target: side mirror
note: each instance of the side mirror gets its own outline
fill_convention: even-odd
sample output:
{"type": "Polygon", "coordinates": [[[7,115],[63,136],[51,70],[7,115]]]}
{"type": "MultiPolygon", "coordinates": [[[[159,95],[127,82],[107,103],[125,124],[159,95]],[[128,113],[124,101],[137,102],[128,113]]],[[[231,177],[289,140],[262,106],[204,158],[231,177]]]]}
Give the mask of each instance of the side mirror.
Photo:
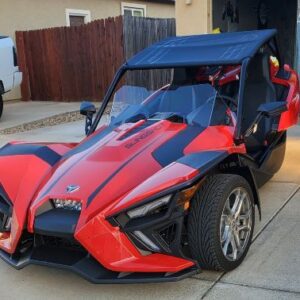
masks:
{"type": "Polygon", "coordinates": [[[275,101],[277,102],[273,102],[265,103],[261,104],[257,110],[258,113],[257,116],[251,125],[247,130],[245,134],[245,137],[249,137],[249,136],[257,131],[258,125],[260,121],[261,121],[263,117],[268,117],[268,118],[272,117],[276,117],[280,115],[282,113],[288,110],[286,101],[275,101]]]}
{"type": "Polygon", "coordinates": [[[96,112],[96,108],[94,104],[88,101],[85,101],[81,103],[80,108],[80,114],[86,116],[85,129],[86,136],[88,134],[92,124],[93,118],[93,116],[96,112]]]}
{"type": "Polygon", "coordinates": [[[282,113],[288,110],[287,105],[288,104],[284,101],[276,101],[278,102],[273,102],[261,104],[258,109],[257,111],[263,115],[267,117],[274,117],[278,116],[282,113]]]}

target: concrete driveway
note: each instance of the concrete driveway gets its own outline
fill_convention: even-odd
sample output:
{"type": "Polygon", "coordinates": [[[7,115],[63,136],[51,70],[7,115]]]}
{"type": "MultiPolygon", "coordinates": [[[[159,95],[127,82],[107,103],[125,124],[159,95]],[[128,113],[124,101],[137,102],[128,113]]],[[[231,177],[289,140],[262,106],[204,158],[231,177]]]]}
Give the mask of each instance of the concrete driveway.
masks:
{"type": "MultiPolygon", "coordinates": [[[[204,272],[193,277],[177,283],[126,285],[94,285],[75,275],[66,271],[37,266],[30,266],[20,271],[15,270],[0,260],[0,281],[2,286],[1,299],[101,299],[203,299],[256,299],[300,299],[300,217],[300,126],[296,126],[290,133],[288,139],[287,153],[283,168],[273,179],[260,190],[263,215],[261,222],[257,221],[252,246],[244,262],[238,269],[227,274],[216,272],[204,272]]],[[[11,135],[0,136],[0,146],[10,140],[41,141],[78,141],[83,138],[84,121],[70,123],[11,135]]]]}
{"type": "Polygon", "coordinates": [[[0,121],[0,130],[7,128],[10,128],[25,124],[31,123],[39,120],[43,120],[47,118],[52,117],[59,114],[69,113],[75,111],[79,109],[80,103],[76,102],[71,103],[59,102],[47,102],[43,101],[25,102],[8,102],[10,101],[4,103],[4,107],[3,114],[0,121]]]}

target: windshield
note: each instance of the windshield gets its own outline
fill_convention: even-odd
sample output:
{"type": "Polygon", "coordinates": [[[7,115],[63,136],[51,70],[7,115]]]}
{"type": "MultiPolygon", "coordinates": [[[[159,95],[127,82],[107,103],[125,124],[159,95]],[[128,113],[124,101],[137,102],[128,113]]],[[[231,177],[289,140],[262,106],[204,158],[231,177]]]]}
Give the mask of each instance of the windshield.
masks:
{"type": "Polygon", "coordinates": [[[232,126],[234,122],[234,118],[237,107],[237,99],[239,84],[239,76],[240,68],[232,66],[228,67],[202,67],[168,69],[127,71],[120,80],[113,93],[105,112],[102,116],[100,123],[105,123],[114,127],[126,123],[132,123],[142,120],[168,120],[174,122],[185,123],[189,125],[198,125],[204,127],[220,125],[225,125],[232,126]]]}

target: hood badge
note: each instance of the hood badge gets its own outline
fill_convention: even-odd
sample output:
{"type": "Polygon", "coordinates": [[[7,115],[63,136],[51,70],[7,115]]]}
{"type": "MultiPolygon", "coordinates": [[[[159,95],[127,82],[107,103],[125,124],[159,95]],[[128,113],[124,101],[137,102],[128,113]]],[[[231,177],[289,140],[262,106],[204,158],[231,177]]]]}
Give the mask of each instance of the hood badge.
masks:
{"type": "Polygon", "coordinates": [[[80,189],[80,186],[78,185],[68,185],[66,189],[67,194],[68,193],[72,193],[80,189]]]}

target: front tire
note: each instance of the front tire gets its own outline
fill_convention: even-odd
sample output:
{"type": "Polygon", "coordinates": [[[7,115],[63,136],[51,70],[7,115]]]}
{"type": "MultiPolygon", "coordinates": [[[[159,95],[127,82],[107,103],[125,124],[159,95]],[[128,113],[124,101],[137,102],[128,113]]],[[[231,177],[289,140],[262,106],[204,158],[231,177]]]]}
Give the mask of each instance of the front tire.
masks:
{"type": "Polygon", "coordinates": [[[198,261],[201,268],[205,269],[223,271],[229,271],[240,265],[244,259],[250,247],[255,221],[255,210],[253,194],[249,184],[243,177],[237,175],[227,174],[217,174],[207,178],[202,186],[192,200],[190,213],[188,217],[188,240],[192,257],[198,261]]]}

